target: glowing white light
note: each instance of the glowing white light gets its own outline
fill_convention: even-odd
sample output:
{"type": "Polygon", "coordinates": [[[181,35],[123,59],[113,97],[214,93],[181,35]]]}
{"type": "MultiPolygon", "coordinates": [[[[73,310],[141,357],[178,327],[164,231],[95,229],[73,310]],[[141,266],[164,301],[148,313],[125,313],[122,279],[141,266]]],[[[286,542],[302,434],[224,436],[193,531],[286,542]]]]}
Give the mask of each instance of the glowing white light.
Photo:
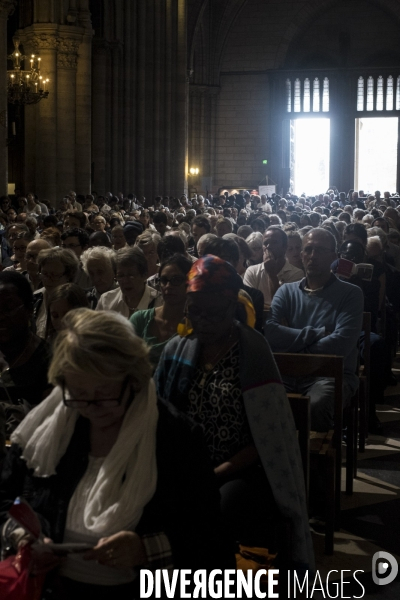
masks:
{"type": "Polygon", "coordinates": [[[325,192],[329,187],[329,168],[330,146],[330,120],[326,118],[312,118],[308,119],[295,119],[294,124],[294,193],[298,195],[304,192],[308,195],[313,195],[325,192]]]}
{"type": "Polygon", "coordinates": [[[358,155],[356,159],[358,162],[358,181],[355,182],[355,189],[361,189],[373,193],[377,190],[395,192],[396,188],[397,164],[398,122],[398,117],[378,118],[361,118],[356,120],[356,126],[358,129],[358,155]]]}

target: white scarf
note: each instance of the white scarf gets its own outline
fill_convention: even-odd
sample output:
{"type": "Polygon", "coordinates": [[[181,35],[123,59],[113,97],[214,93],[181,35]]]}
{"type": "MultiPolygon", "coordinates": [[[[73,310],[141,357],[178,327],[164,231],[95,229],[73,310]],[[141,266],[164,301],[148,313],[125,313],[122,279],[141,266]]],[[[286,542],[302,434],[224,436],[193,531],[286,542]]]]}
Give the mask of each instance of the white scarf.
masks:
{"type": "MultiPolygon", "coordinates": [[[[157,399],[153,380],[150,380],[147,388],[138,392],[126,413],[116,442],[102,464],[96,481],[89,495],[84,512],[84,526],[93,533],[102,537],[124,530],[134,530],[140,519],[144,508],[154,494],[157,480],[156,451],[156,430],[158,418],[157,399]]],[[[61,387],[56,387],[51,395],[29,413],[11,436],[11,441],[22,447],[22,457],[36,477],[49,477],[55,474],[57,465],[64,454],[72,437],[79,414],[76,409],[68,408],[63,404],[61,387]]]]}

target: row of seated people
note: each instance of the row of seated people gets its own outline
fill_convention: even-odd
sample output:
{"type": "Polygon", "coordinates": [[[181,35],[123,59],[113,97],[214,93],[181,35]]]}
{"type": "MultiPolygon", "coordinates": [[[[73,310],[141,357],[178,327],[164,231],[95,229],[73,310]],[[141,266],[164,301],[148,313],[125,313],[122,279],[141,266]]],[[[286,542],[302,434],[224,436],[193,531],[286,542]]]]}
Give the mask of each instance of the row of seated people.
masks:
{"type": "MultiPolygon", "coordinates": [[[[313,568],[313,551],[309,532],[303,474],[293,420],[287,398],[266,340],[254,330],[255,312],[248,295],[243,295],[240,276],[229,263],[210,254],[193,263],[181,282],[177,272],[166,268],[187,267],[189,259],[175,254],[160,268],[164,295],[180,287],[185,290],[185,320],[179,332],[165,346],[154,375],[148,346],[138,337],[128,318],[111,310],[72,309],[65,314],[52,345],[47,380],[52,389],[43,400],[38,393],[35,404],[11,435],[11,446],[4,461],[0,491],[0,511],[3,524],[3,537],[12,553],[28,540],[25,532],[6,517],[15,496],[23,495],[40,517],[46,541],[87,544],[87,551],[62,560],[53,551],[33,550],[32,575],[48,574],[47,584],[56,593],[96,592],[100,598],[109,598],[112,592],[120,598],[131,598],[137,592],[138,568],[234,568],[235,541],[252,546],[269,547],[277,519],[283,517],[291,522],[293,531],[292,564],[301,569],[313,568]],[[251,505],[251,511],[242,510],[245,504],[251,505]]],[[[0,272],[0,334],[1,348],[11,381],[18,370],[25,371],[35,353],[45,342],[32,331],[33,294],[28,281],[21,273],[0,272]]]]}
{"type": "MultiPolygon", "coordinates": [[[[109,411],[96,410],[108,408],[107,397],[116,408],[126,390],[114,388],[104,400],[101,384],[104,366],[114,362],[111,341],[105,334],[107,321],[115,311],[121,315],[111,324],[124,323],[125,331],[119,330],[120,341],[133,330],[163,354],[151,357],[151,370],[158,364],[155,375],[158,397],[168,404],[174,404],[199,424],[206,436],[206,443],[222,495],[223,513],[237,539],[259,544],[269,535],[261,526],[266,499],[271,497],[282,513],[293,517],[301,504],[302,522],[297,518],[298,543],[293,550],[297,562],[310,565],[310,545],[304,515],[302,479],[297,446],[288,449],[293,442],[293,426],[285,395],[265,340],[250,327],[257,322],[257,306],[271,311],[263,330],[272,347],[283,339],[287,350],[342,354],[345,359],[345,385],[354,387],[355,359],[360,332],[363,302],[359,288],[332,276],[331,269],[336,257],[336,237],[324,228],[312,229],[303,236],[301,253],[303,270],[297,267],[298,279],[286,284],[280,280],[280,273],[287,265],[285,254],[290,236],[280,227],[273,226],[262,235],[262,265],[268,277],[271,305],[266,304],[262,290],[245,284],[247,268],[243,282],[238,273],[244,265],[242,238],[224,239],[209,232],[197,240],[195,252],[206,257],[195,262],[185,247],[181,231],[165,233],[156,245],[160,260],[159,277],[148,280],[148,259],[139,244],[115,251],[105,248],[82,249],[81,263],[72,248],[49,248],[37,254],[37,273],[42,280],[41,305],[46,324],[39,332],[53,344],[48,382],[57,387],[45,401],[47,378],[41,393],[29,400],[40,405],[25,418],[12,441],[14,445],[4,471],[5,504],[10,502],[8,485],[19,468],[24,479],[33,475],[23,471],[24,460],[40,475],[48,468],[54,472],[58,462],[42,468],[41,461],[54,454],[56,461],[64,455],[67,446],[56,447],[70,413],[62,408],[63,415],[53,423],[52,416],[63,399],[65,408],[77,408],[90,423],[91,439],[108,427],[109,411]],[[81,266],[95,284],[96,273],[90,274],[90,255],[111,266],[110,289],[90,289],[89,296],[98,301],[95,312],[74,310],[72,299],[79,289],[72,282],[81,266]],[[237,500],[248,497],[254,502],[251,518],[238,519],[237,500]],[[84,367],[80,365],[91,342],[101,357],[100,364],[84,367]],[[79,324],[96,323],[97,328],[86,341],[71,324],[75,318],[79,324]],[[63,362],[69,351],[60,345],[63,340],[84,352],[63,362]],[[63,364],[57,376],[51,370],[57,358],[63,364]],[[66,302],[52,311],[53,295],[66,302]],[[38,446],[37,462],[30,460],[30,451],[38,446]],[[49,317],[58,336],[50,336],[49,317]],[[147,293],[148,305],[139,307],[140,301],[147,293]],[[283,267],[279,268],[282,258],[279,254],[279,245],[283,246],[283,267]],[[54,437],[43,435],[54,427],[54,437]],[[289,481],[281,481],[285,471],[289,481]],[[288,470],[287,455],[293,467],[288,470]],[[68,364],[72,369],[68,383],[68,364]]],[[[3,305],[1,350],[4,357],[4,370],[9,378],[8,393],[15,385],[15,372],[35,374],[36,368],[29,370],[29,361],[45,343],[32,331],[33,303],[29,279],[14,272],[1,273],[0,301],[3,305]]],[[[328,382],[312,382],[321,389],[313,408],[314,424],[320,422],[322,430],[331,427],[333,411],[328,382]]],[[[115,542],[113,536],[86,556],[113,565],[127,541],[126,535],[115,542]]],[[[71,523],[71,539],[94,533],[78,510],[76,529],[71,523]]],[[[70,565],[62,575],[65,586],[82,577],[82,565],[70,565]]],[[[65,539],[65,522],[60,531],[51,522],[49,532],[58,539],[65,539]]],[[[74,428],[70,426],[65,440],[72,453],[74,428]]],[[[38,511],[49,511],[37,493],[38,511]]],[[[89,456],[104,458],[105,448],[100,448],[89,456]]],[[[84,478],[80,495],[90,484],[84,478]]],[[[81,294],[82,303],[90,301],[87,294],[81,294]]],[[[142,548],[141,560],[151,552],[142,548]]],[[[101,476],[95,469],[91,482],[101,476]]],[[[77,510],[72,502],[70,520],[77,510]]],[[[257,264],[257,256],[251,252],[251,260],[257,264]]],[[[36,321],[40,320],[40,307],[36,312],[36,321]]],[[[54,490],[57,496],[59,486],[56,482],[54,490]]]]}
{"type": "MultiPolygon", "coordinates": [[[[280,216],[263,214],[264,221],[254,212],[247,216],[250,224],[237,227],[239,237],[232,233],[234,219],[216,217],[215,234],[211,232],[213,215],[194,217],[190,225],[183,221],[177,229],[168,229],[163,211],[153,214],[154,226],[145,210],[140,216],[141,221],[128,221],[121,231],[112,231],[115,249],[136,243],[146,256],[147,268],[131,262],[137,281],[125,279],[120,286],[115,280],[116,271],[111,259],[89,260],[90,274],[83,266],[87,248],[91,243],[85,231],[79,228],[70,229],[71,219],[79,218],[79,213],[65,212],[65,223],[61,243],[64,248],[71,249],[80,262],[73,279],[68,274],[70,266],[58,265],[58,273],[44,269],[45,277],[42,283],[36,260],[39,248],[46,246],[45,236],[28,243],[23,233],[14,242],[15,252],[22,254],[29,243],[26,263],[21,259],[18,266],[27,268],[27,275],[34,288],[44,285],[37,294],[36,308],[39,335],[48,338],[54,334],[54,327],[48,319],[47,294],[60,283],[73,280],[83,288],[91,282],[90,275],[98,286],[91,289],[90,306],[94,307],[103,293],[100,305],[118,311],[127,316],[147,308],[155,309],[143,320],[143,314],[136,315],[139,325],[160,349],[169,331],[156,331],[162,324],[159,319],[147,324],[149,317],[163,309],[156,306],[161,300],[148,288],[154,284],[159,262],[157,247],[161,241],[160,255],[163,256],[163,243],[168,246],[164,253],[171,253],[174,246],[190,260],[199,255],[197,247],[200,237],[204,236],[199,248],[212,241],[214,236],[231,238],[239,248],[239,260],[235,263],[256,308],[256,327],[261,331],[263,324],[263,311],[261,307],[261,294],[264,298],[264,309],[268,310],[275,292],[281,284],[301,279],[304,273],[301,258],[301,237],[310,225],[297,231],[295,214],[288,210],[287,217],[293,220],[282,225],[280,216]],[[267,220],[273,223],[274,216],[280,223],[266,230],[267,220]],[[192,234],[194,245],[191,251],[187,233],[192,234]],[[254,227],[255,231],[245,240],[241,237],[254,227]],[[150,286],[143,281],[145,275],[150,276],[150,286]],[[48,273],[55,276],[54,281],[46,277],[48,273]],[[183,252],[179,237],[185,246],[183,252]],[[139,235],[143,226],[146,232],[139,235]]],[[[342,221],[333,216],[322,221],[322,226],[333,233],[338,243],[342,240],[341,231],[347,241],[351,238],[363,245],[369,256],[368,260],[374,263],[374,285],[369,285],[365,309],[373,314],[373,331],[385,320],[382,316],[393,318],[399,304],[396,265],[399,247],[388,241],[384,230],[395,224],[397,211],[387,207],[388,216],[364,215],[362,219],[376,217],[373,224],[382,226],[367,229],[361,222],[345,225],[352,211],[356,212],[361,210],[348,205],[342,221]],[[367,234],[378,233],[367,240],[367,234]]],[[[390,366],[391,356],[390,349],[394,347],[397,340],[383,340],[376,335],[373,341],[373,352],[379,359],[372,361],[378,377],[371,376],[375,392],[371,394],[372,403],[370,429],[376,431],[379,427],[374,412],[374,404],[381,401],[385,383],[391,379],[390,366]]],[[[321,224],[323,216],[316,206],[309,218],[306,212],[299,218],[312,220],[315,225],[321,224]]],[[[7,235],[14,235],[18,229],[14,224],[7,235]]],[[[175,322],[182,315],[181,311],[175,310],[175,322]]],[[[173,332],[175,323],[171,322],[166,328],[173,332]]],[[[387,327],[387,335],[396,330],[396,327],[387,327]]],[[[61,298],[56,306],[64,304],[61,298]]],[[[183,212],[177,212],[176,217],[182,216],[183,212]]],[[[44,229],[40,235],[44,235],[48,229],[44,229]]],[[[58,311],[53,312],[57,320],[58,311]]]]}

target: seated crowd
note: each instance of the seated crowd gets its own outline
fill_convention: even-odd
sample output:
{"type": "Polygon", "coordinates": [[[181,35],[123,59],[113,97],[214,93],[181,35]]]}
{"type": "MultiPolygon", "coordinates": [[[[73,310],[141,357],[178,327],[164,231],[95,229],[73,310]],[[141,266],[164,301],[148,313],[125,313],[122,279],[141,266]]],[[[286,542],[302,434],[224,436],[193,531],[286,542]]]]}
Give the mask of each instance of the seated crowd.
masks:
{"type": "Polygon", "coordinates": [[[131,194],[78,196],[72,191],[54,208],[31,193],[24,197],[0,197],[1,257],[0,288],[0,458],[3,462],[0,492],[0,524],[3,529],[3,557],[27,542],[27,534],[6,517],[16,496],[25,496],[40,517],[46,541],[87,544],[87,551],[61,559],[56,553],[33,551],[32,574],[48,574],[46,583],[60,599],[80,591],[96,591],[98,598],[108,598],[111,591],[119,598],[135,597],[139,568],[229,568],[235,565],[236,544],[269,548],[278,542],[280,519],[292,522],[291,564],[303,569],[313,568],[313,551],[309,533],[304,480],[294,424],[286,392],[298,392],[310,396],[312,430],[325,432],[333,427],[334,385],[328,378],[281,378],[271,352],[334,354],[344,357],[343,401],[346,406],[358,388],[357,368],[364,357],[363,311],[371,313],[371,362],[369,408],[369,431],[381,430],[374,407],[383,402],[384,386],[396,383],[390,368],[398,341],[398,315],[400,311],[400,200],[398,196],[331,191],[314,197],[235,195],[155,198],[151,207],[131,194]]]}

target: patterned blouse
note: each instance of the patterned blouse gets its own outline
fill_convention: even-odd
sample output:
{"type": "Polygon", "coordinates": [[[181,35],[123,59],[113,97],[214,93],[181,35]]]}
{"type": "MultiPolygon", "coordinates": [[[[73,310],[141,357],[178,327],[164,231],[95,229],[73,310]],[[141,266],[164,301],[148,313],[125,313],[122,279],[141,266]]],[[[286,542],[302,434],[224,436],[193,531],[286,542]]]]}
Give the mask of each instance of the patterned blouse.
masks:
{"type": "Polygon", "coordinates": [[[253,442],[245,411],[239,375],[239,348],[237,342],[230,350],[214,367],[208,374],[201,368],[197,368],[189,394],[188,416],[202,427],[207,445],[214,467],[226,461],[242,449],[253,442]]]}

